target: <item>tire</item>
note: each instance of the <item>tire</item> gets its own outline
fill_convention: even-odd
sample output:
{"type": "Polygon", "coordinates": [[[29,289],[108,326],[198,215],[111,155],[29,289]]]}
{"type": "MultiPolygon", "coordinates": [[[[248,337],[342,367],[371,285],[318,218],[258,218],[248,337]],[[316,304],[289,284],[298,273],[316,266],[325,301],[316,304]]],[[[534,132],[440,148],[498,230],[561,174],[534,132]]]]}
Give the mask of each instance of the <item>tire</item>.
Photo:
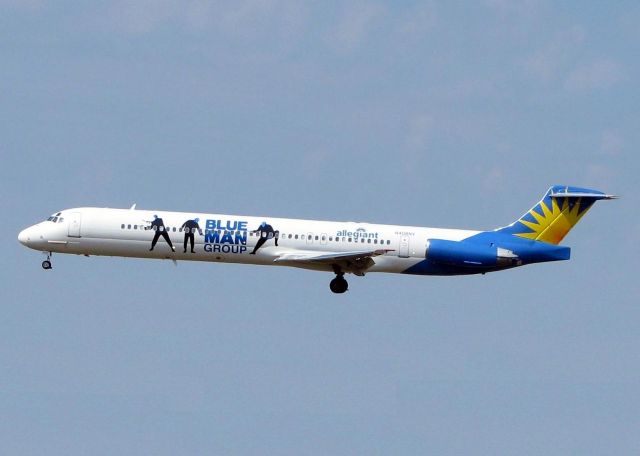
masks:
{"type": "Polygon", "coordinates": [[[42,265],[43,269],[48,270],[52,268],[51,262],[48,260],[44,260],[42,263],[42,265]]]}
{"type": "Polygon", "coordinates": [[[346,292],[348,288],[348,283],[344,278],[340,278],[336,277],[330,283],[330,288],[333,293],[340,294],[346,292]]]}

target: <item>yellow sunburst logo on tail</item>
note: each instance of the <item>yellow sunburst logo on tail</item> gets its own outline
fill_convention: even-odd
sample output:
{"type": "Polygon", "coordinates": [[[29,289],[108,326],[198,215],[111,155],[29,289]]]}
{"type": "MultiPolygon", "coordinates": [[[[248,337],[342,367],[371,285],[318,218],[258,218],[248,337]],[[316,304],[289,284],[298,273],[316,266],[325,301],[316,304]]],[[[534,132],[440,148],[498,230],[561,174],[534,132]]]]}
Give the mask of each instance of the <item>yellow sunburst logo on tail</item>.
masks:
{"type": "Polygon", "coordinates": [[[567,234],[586,212],[594,201],[588,201],[581,211],[582,198],[560,198],[548,197],[531,210],[523,217],[518,221],[523,225],[530,229],[532,232],[520,233],[515,233],[516,236],[558,245],[567,234]],[[533,220],[526,220],[529,215],[533,220]],[[550,200],[550,207],[548,206],[550,200]]]}

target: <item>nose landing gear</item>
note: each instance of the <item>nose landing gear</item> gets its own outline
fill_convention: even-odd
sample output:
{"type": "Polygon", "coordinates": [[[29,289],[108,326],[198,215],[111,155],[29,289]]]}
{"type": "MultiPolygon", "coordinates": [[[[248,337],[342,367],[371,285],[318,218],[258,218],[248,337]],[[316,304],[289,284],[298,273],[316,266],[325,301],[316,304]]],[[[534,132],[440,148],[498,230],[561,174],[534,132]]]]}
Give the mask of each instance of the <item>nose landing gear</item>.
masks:
{"type": "Polygon", "coordinates": [[[42,262],[42,268],[46,270],[48,270],[52,269],[51,257],[51,253],[49,252],[47,255],[47,259],[42,262]]]}
{"type": "Polygon", "coordinates": [[[336,277],[330,282],[330,288],[333,293],[340,294],[345,293],[348,289],[348,283],[344,277],[344,273],[339,267],[334,267],[334,272],[336,273],[336,277]]]}

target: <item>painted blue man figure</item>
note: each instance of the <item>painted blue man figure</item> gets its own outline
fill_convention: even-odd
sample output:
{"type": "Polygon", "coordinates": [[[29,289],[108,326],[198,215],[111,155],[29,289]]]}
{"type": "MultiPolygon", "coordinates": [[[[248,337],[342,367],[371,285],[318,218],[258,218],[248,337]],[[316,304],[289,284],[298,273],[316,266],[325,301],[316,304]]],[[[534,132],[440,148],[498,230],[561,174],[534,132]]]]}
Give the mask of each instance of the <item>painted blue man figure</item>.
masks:
{"type": "Polygon", "coordinates": [[[150,251],[153,251],[156,244],[160,236],[164,238],[170,247],[173,252],[175,252],[175,248],[174,248],[170,239],[168,235],[162,218],[159,218],[158,215],[154,215],[154,220],[150,222],[150,229],[155,231],[151,246],[150,251]]]}
{"type": "Polygon", "coordinates": [[[253,250],[250,254],[256,254],[257,250],[269,239],[274,238],[275,240],[275,245],[278,246],[279,231],[274,230],[272,226],[265,221],[260,226],[257,230],[252,231],[252,233],[256,233],[260,235],[260,237],[257,242],[253,250]]]}
{"type": "Polygon", "coordinates": [[[181,228],[184,232],[184,253],[188,252],[187,251],[187,245],[190,241],[190,247],[191,253],[195,253],[194,249],[195,239],[195,234],[196,230],[202,236],[203,234],[198,222],[199,222],[199,218],[195,218],[192,220],[188,220],[184,222],[181,228]]]}

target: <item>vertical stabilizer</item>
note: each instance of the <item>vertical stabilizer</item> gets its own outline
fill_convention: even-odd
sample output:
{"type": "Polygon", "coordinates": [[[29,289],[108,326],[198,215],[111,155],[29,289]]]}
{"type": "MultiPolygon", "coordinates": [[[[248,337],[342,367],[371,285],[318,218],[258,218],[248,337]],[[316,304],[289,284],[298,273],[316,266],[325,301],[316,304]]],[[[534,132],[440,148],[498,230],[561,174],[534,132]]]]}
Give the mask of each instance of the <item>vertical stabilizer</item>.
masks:
{"type": "Polygon", "coordinates": [[[542,200],[516,221],[506,227],[495,230],[498,232],[557,245],[561,242],[568,233],[578,222],[597,200],[617,198],[615,196],[594,190],[575,187],[555,185],[551,187],[546,193],[542,200]]]}

